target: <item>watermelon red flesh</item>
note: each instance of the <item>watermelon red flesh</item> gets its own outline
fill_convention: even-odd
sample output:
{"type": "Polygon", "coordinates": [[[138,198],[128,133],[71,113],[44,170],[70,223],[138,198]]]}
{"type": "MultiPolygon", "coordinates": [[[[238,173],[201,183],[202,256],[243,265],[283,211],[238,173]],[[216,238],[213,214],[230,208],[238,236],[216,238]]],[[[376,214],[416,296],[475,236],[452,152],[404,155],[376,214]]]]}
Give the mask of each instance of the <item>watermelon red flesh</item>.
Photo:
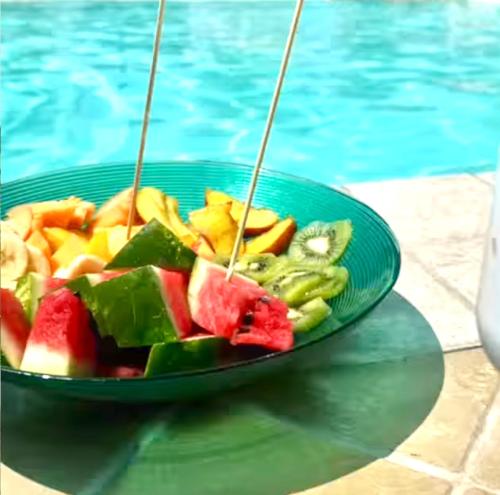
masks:
{"type": "Polygon", "coordinates": [[[144,370],[138,367],[122,365],[120,366],[111,366],[99,365],[97,371],[97,375],[99,376],[117,378],[127,378],[142,377],[144,374],[144,370]]]}
{"type": "Polygon", "coordinates": [[[1,350],[10,365],[15,368],[19,368],[21,363],[30,331],[30,327],[21,304],[12,291],[7,289],[0,289],[0,326],[1,350]]]}
{"type": "Polygon", "coordinates": [[[222,267],[198,258],[193,272],[189,288],[189,301],[193,319],[196,324],[214,335],[228,339],[234,344],[252,344],[265,347],[273,350],[289,350],[293,345],[292,325],[287,318],[288,309],[285,303],[276,298],[269,296],[265,290],[252,281],[234,274],[230,281],[226,280],[226,270],[222,267]]]}
{"type": "Polygon", "coordinates": [[[41,303],[31,332],[29,336],[21,366],[23,370],[49,374],[75,376],[88,375],[94,372],[96,364],[96,343],[94,335],[90,327],[90,317],[84,305],[68,288],[63,288],[44,297],[41,303]]]}
{"type": "Polygon", "coordinates": [[[265,291],[259,287],[252,284],[242,287],[238,285],[237,280],[227,282],[223,273],[216,272],[203,286],[199,295],[201,306],[198,316],[197,323],[208,331],[218,336],[231,339],[239,326],[245,313],[249,312],[255,300],[266,295],[265,291]]]}
{"type": "Polygon", "coordinates": [[[40,299],[48,293],[63,286],[67,281],[63,279],[47,277],[37,273],[31,272],[20,279],[16,287],[15,295],[18,298],[22,305],[29,322],[32,323],[38,309],[40,299]]]}
{"type": "Polygon", "coordinates": [[[241,326],[233,336],[231,340],[233,344],[253,344],[276,350],[287,350],[293,347],[293,323],[287,319],[288,307],[284,302],[274,297],[269,297],[257,300],[249,317],[249,321],[248,325],[241,326]]]}
{"type": "Polygon", "coordinates": [[[169,271],[157,268],[156,271],[159,277],[162,288],[162,293],[167,310],[176,330],[177,334],[180,338],[184,338],[188,336],[192,333],[193,327],[187,298],[188,278],[186,273],[169,271]]]}
{"type": "Polygon", "coordinates": [[[67,279],[55,278],[50,278],[50,277],[46,280],[45,287],[46,293],[59,289],[67,283],[67,279]]]}

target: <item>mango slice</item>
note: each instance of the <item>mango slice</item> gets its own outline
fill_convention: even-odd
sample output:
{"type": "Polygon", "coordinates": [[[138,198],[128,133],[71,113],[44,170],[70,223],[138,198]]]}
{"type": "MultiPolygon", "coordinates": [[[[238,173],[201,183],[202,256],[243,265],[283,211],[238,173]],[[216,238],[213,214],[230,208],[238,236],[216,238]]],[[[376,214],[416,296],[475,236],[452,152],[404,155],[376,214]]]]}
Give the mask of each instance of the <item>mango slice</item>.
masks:
{"type": "Polygon", "coordinates": [[[204,237],[200,235],[198,239],[192,246],[193,251],[199,256],[208,260],[215,258],[215,253],[211,247],[209,243],[204,237]]]}
{"type": "Polygon", "coordinates": [[[88,241],[78,235],[70,232],[67,239],[51,257],[51,264],[54,271],[60,268],[68,267],[72,261],[78,256],[85,253],[86,247],[88,241]]]}
{"type": "MultiPolygon", "coordinates": [[[[251,208],[248,217],[245,227],[245,235],[248,236],[259,234],[267,231],[273,227],[279,220],[278,214],[268,209],[261,209],[251,208]]],[[[244,203],[222,192],[208,189],[205,194],[205,200],[207,205],[224,204],[231,203],[231,208],[230,213],[234,220],[239,224],[244,212],[244,203]]]]}
{"type": "Polygon", "coordinates": [[[94,218],[93,224],[93,228],[112,227],[119,225],[127,225],[131,204],[132,192],[132,188],[128,188],[114,196],[100,207],[94,218]]]}
{"type": "Polygon", "coordinates": [[[40,229],[44,227],[58,227],[66,229],[72,228],[79,229],[90,222],[95,210],[95,204],[87,202],[75,197],[72,197],[65,200],[49,201],[31,204],[33,216],[33,229],[40,229]]]}
{"type": "Polygon", "coordinates": [[[137,196],[137,210],[141,218],[147,223],[154,218],[155,218],[172,232],[173,229],[169,217],[167,207],[165,203],[165,197],[164,193],[157,189],[150,187],[144,187],[139,192],[137,196]]]}
{"type": "Polygon", "coordinates": [[[86,253],[90,255],[96,256],[101,259],[107,262],[111,261],[112,256],[109,250],[108,243],[108,232],[104,230],[95,231],[90,239],[86,248],[86,253]]]}
{"type": "Polygon", "coordinates": [[[47,227],[42,229],[43,234],[48,242],[52,252],[54,252],[58,250],[66,240],[70,237],[71,233],[69,230],[64,229],[57,227],[47,227]]]}
{"type": "Polygon", "coordinates": [[[79,229],[86,225],[88,225],[91,221],[96,209],[94,204],[86,201],[79,200],[75,207],[72,218],[69,223],[69,228],[79,229]]]}
{"type": "Polygon", "coordinates": [[[232,203],[236,199],[223,192],[207,189],[205,193],[205,202],[206,206],[216,205],[217,204],[232,203]]]}
{"type": "MultiPolygon", "coordinates": [[[[127,226],[116,226],[112,227],[95,230],[94,235],[101,232],[105,232],[107,236],[107,249],[112,260],[116,255],[128,241],[127,236],[127,226]]],[[[131,232],[131,238],[137,234],[144,226],[140,225],[141,226],[133,226],[131,232]]]]}
{"type": "Polygon", "coordinates": [[[66,201],[48,201],[46,202],[37,203],[32,206],[35,225],[35,227],[57,227],[65,229],[69,229],[69,224],[76,206],[72,202],[66,201]]]}
{"type": "Polygon", "coordinates": [[[198,239],[199,235],[191,231],[184,223],[179,213],[179,208],[178,201],[174,198],[164,194],[163,192],[155,188],[149,187],[145,187],[139,193],[137,199],[137,207],[139,214],[144,221],[148,223],[151,219],[155,218],[177,236],[187,247],[191,247],[198,239]]]}
{"type": "Polygon", "coordinates": [[[192,211],[188,216],[193,227],[209,241],[216,254],[223,255],[230,255],[232,251],[238,228],[236,223],[230,214],[231,204],[227,203],[208,206],[200,210],[192,211]]]}
{"type": "MultiPolygon", "coordinates": [[[[246,236],[260,234],[269,230],[277,223],[279,219],[276,213],[267,209],[259,209],[251,208],[248,217],[244,232],[246,236]]],[[[233,202],[231,210],[231,214],[234,220],[239,224],[243,216],[244,208],[244,204],[239,202],[233,202]]]]}
{"type": "Polygon", "coordinates": [[[44,255],[46,258],[50,259],[52,252],[49,243],[42,233],[38,230],[34,230],[31,234],[26,241],[30,245],[39,249],[44,255]]]}
{"type": "Polygon", "coordinates": [[[282,253],[287,249],[296,230],[296,224],[293,218],[290,217],[278,223],[268,231],[248,241],[246,245],[246,254],[251,254],[272,253],[278,255],[282,253]]]}
{"type": "Polygon", "coordinates": [[[183,222],[181,216],[180,218],[178,201],[174,198],[169,196],[165,196],[165,202],[167,207],[169,219],[172,227],[173,232],[180,238],[183,243],[189,247],[192,247],[195,242],[197,242],[200,236],[196,233],[190,230],[183,222]]]}

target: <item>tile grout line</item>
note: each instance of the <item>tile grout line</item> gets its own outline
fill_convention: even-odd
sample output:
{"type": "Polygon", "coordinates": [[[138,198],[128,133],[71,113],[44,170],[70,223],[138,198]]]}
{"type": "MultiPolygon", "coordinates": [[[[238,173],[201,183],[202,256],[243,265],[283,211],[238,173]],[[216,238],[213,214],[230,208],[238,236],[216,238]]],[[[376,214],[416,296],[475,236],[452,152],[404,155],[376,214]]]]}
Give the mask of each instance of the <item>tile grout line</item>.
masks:
{"type": "Polygon", "coordinates": [[[464,495],[466,492],[466,490],[476,488],[488,493],[488,495],[500,495],[500,490],[494,489],[480,483],[475,482],[471,481],[467,476],[462,481],[462,482],[455,486],[453,486],[452,490],[449,495],[464,495]]]}
{"type": "Polygon", "coordinates": [[[481,183],[486,185],[493,189],[494,188],[494,184],[485,179],[481,178],[479,175],[471,173],[469,173],[470,176],[481,183]]]}
{"type": "Polygon", "coordinates": [[[463,473],[455,473],[439,466],[427,462],[396,451],[395,451],[385,458],[386,460],[392,463],[430,476],[436,478],[447,481],[455,486],[461,480],[463,473]]]}
{"type": "MultiPolygon", "coordinates": [[[[460,466],[461,471],[457,473],[452,472],[447,469],[422,460],[413,458],[406,454],[395,451],[385,458],[390,462],[427,475],[436,478],[447,481],[453,486],[450,495],[463,495],[466,489],[475,487],[496,495],[500,495],[500,491],[487,486],[479,482],[473,481],[469,475],[469,468],[471,463],[477,456],[480,449],[483,444],[483,439],[488,437],[494,421],[500,415],[500,411],[494,411],[493,407],[497,399],[500,399],[500,378],[496,387],[484,411],[480,416],[479,424],[473,433],[471,440],[465,450],[463,459],[460,466]]],[[[457,349],[445,352],[444,354],[463,351],[465,349],[457,349]]],[[[479,345],[471,349],[482,347],[479,345]]]]}
{"type": "Polygon", "coordinates": [[[443,349],[443,354],[446,354],[445,355],[454,353],[463,352],[467,351],[472,350],[482,349],[483,347],[481,343],[473,343],[469,344],[465,344],[461,346],[454,348],[447,349],[443,349]]]}
{"type": "Polygon", "coordinates": [[[472,438],[468,446],[465,451],[462,466],[465,469],[468,464],[469,464],[471,456],[477,455],[477,450],[478,449],[474,448],[483,437],[486,429],[486,421],[487,421],[493,406],[497,397],[500,393],[500,383],[497,378],[497,385],[484,411],[480,416],[480,421],[473,433],[472,438]]]}
{"type": "Polygon", "coordinates": [[[481,416],[481,422],[474,432],[472,439],[465,453],[463,464],[463,470],[466,477],[470,479],[470,475],[473,465],[478,459],[481,448],[485,445],[495,425],[496,419],[500,420],[500,407],[495,407],[497,400],[500,406],[500,379],[497,379],[497,385],[494,393],[493,393],[485,411],[481,416]]]}

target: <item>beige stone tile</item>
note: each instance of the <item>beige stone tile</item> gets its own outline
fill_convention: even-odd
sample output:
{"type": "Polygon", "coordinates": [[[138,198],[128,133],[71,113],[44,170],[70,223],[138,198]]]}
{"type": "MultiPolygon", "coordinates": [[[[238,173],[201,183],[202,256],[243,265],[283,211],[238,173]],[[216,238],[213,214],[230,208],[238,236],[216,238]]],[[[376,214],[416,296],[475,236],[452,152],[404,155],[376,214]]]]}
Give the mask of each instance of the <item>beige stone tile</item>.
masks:
{"type": "Polygon", "coordinates": [[[330,483],[302,492],[301,495],[417,495],[445,495],[451,493],[451,486],[448,482],[391,463],[385,460],[380,460],[362,469],[330,483]]]}
{"type": "Polygon", "coordinates": [[[445,285],[453,290],[458,291],[471,305],[475,306],[480,278],[484,249],[485,237],[481,237],[449,239],[444,241],[435,240],[426,244],[422,243],[415,247],[407,249],[425,268],[428,272],[445,285]]]}
{"type": "Polygon", "coordinates": [[[408,247],[433,240],[444,240],[454,238],[473,238],[482,236],[487,228],[492,194],[492,188],[487,184],[469,175],[459,175],[451,177],[388,181],[372,183],[351,184],[347,186],[353,195],[375,209],[391,225],[402,245],[408,247]]]}
{"type": "Polygon", "coordinates": [[[444,350],[457,349],[479,344],[479,339],[474,312],[469,304],[448,288],[439,282],[415,260],[403,252],[401,273],[395,288],[400,293],[412,303],[426,318],[436,334],[444,350]]]}
{"type": "Polygon", "coordinates": [[[50,489],[27,478],[22,476],[16,472],[2,464],[1,466],[0,479],[0,493],[3,495],[64,495],[62,492],[50,489]]]}
{"type": "Polygon", "coordinates": [[[492,492],[488,492],[476,487],[475,487],[467,489],[463,493],[463,495],[493,495],[492,492]]]}
{"type": "Polygon", "coordinates": [[[473,310],[475,303],[483,253],[484,234],[489,220],[492,192],[490,185],[470,175],[459,175],[451,177],[429,178],[348,185],[349,189],[354,196],[370,205],[384,217],[393,228],[401,244],[404,257],[402,273],[397,288],[420,310],[433,326],[445,350],[464,347],[480,343],[473,310]]]}
{"type": "Polygon", "coordinates": [[[483,433],[479,438],[474,450],[474,458],[470,460],[472,465],[468,466],[471,477],[485,486],[496,490],[500,490],[500,392],[498,392],[494,403],[485,422],[483,433]]]}
{"type": "Polygon", "coordinates": [[[446,354],[445,359],[445,379],[441,394],[435,407],[429,416],[415,433],[401,445],[397,451],[413,458],[456,472],[461,470],[467,452],[480,425],[486,410],[490,403],[498,381],[498,374],[489,363],[482,349],[476,349],[446,354]]]}
{"type": "Polygon", "coordinates": [[[483,181],[488,183],[489,184],[494,185],[495,179],[495,173],[493,172],[487,172],[485,173],[475,174],[477,178],[478,178],[483,181]]]}

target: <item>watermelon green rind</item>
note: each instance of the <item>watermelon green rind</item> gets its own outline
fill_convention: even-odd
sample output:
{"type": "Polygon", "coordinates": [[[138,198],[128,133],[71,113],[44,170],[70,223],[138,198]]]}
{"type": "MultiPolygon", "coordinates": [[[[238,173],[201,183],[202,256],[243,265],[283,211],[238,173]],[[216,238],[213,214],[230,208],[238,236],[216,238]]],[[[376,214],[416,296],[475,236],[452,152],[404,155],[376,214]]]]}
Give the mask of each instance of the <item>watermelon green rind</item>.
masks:
{"type": "Polygon", "coordinates": [[[16,297],[20,301],[29,322],[32,323],[39,304],[39,299],[45,294],[44,286],[47,279],[44,275],[32,272],[27,274],[20,278],[17,284],[15,292],[16,297]]]}
{"type": "Polygon", "coordinates": [[[8,360],[4,354],[2,353],[4,352],[0,352],[0,365],[3,366],[7,366],[11,367],[11,366],[8,360]]]}
{"type": "Polygon", "coordinates": [[[129,272],[117,278],[96,285],[92,290],[92,300],[90,309],[96,321],[99,332],[102,338],[108,335],[113,337],[119,347],[138,347],[179,340],[177,332],[169,316],[165,301],[162,295],[159,279],[154,267],[146,266],[129,272]]]}
{"type": "Polygon", "coordinates": [[[88,309],[92,311],[94,299],[93,295],[92,285],[87,274],[79,277],[68,282],[65,286],[80,297],[88,309]]]}
{"type": "Polygon", "coordinates": [[[23,371],[55,375],[77,377],[85,377],[94,375],[95,364],[90,361],[76,361],[70,354],[59,351],[54,351],[43,345],[29,344],[26,349],[21,366],[23,371]]]}
{"type": "Polygon", "coordinates": [[[171,270],[190,271],[193,265],[196,257],[194,252],[182,244],[182,243],[175,235],[156,219],[153,219],[144,227],[119,251],[111,262],[106,267],[106,269],[127,268],[132,268],[153,265],[164,269],[171,270]]]}
{"type": "Polygon", "coordinates": [[[157,267],[152,267],[158,278],[161,293],[169,317],[172,322],[176,332],[180,338],[186,338],[192,333],[192,321],[187,297],[188,277],[185,273],[164,270],[157,267]]]}
{"type": "Polygon", "coordinates": [[[197,337],[177,342],[172,342],[165,344],[156,344],[152,346],[144,374],[145,377],[161,375],[178,371],[193,371],[212,367],[219,364],[219,358],[226,348],[232,347],[226,340],[219,337],[204,336],[202,337],[197,337]]]}

